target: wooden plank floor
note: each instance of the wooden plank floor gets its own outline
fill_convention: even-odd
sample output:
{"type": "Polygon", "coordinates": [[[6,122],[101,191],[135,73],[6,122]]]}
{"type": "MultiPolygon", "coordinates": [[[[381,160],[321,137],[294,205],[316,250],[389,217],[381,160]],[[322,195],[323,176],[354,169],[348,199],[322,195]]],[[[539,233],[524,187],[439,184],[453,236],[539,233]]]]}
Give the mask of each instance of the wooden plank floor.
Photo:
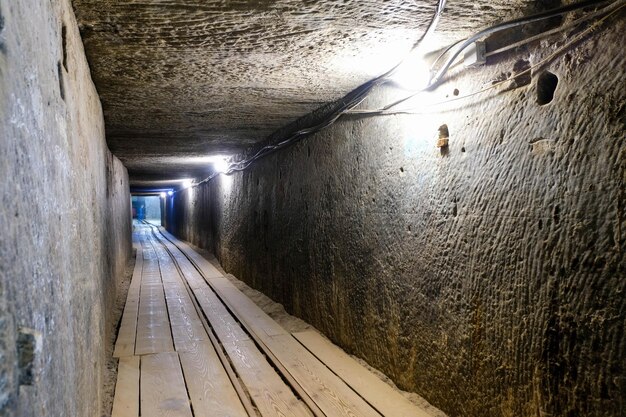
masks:
{"type": "Polygon", "coordinates": [[[136,223],[134,236],[137,258],[113,356],[120,357],[112,417],[157,417],[161,416],[208,417],[311,417],[425,417],[429,414],[413,405],[338,348],[315,333],[291,335],[241,292],[212,265],[189,246],[162,230],[150,225],[136,223]]]}

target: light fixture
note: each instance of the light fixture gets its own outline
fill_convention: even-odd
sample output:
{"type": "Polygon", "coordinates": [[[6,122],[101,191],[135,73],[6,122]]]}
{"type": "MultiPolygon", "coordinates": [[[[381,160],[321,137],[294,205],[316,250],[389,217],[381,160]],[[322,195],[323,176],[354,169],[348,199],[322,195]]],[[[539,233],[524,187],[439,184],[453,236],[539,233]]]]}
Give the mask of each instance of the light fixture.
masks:
{"type": "Polygon", "coordinates": [[[164,199],[166,197],[166,193],[165,192],[161,192],[160,195],[160,197],[164,199]]]}
{"type": "Polygon", "coordinates": [[[431,78],[430,69],[423,57],[419,51],[414,51],[408,55],[390,77],[399,87],[413,91],[418,91],[427,87],[431,78]]]}
{"type": "Polygon", "coordinates": [[[226,173],[228,170],[230,165],[225,158],[224,159],[220,159],[214,162],[213,161],[213,166],[216,172],[221,173],[226,173]]]}
{"type": "Polygon", "coordinates": [[[193,181],[190,179],[184,179],[182,182],[182,188],[185,189],[191,187],[193,185],[193,181]]]}
{"type": "Polygon", "coordinates": [[[171,196],[175,193],[171,190],[169,190],[168,192],[167,190],[167,195],[170,196],[171,196]]]}

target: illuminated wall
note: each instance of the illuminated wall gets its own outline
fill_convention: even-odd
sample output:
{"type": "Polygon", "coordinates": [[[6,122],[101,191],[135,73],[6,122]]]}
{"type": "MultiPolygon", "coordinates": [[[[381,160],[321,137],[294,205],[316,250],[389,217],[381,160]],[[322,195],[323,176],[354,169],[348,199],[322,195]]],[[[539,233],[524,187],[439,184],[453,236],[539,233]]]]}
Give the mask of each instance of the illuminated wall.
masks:
{"type": "MultiPolygon", "coordinates": [[[[625,352],[624,311],[626,222],[624,184],[626,172],[624,132],[624,23],[622,19],[541,66],[556,48],[552,45],[520,50],[492,60],[487,66],[451,72],[447,81],[434,91],[402,104],[403,115],[346,115],[329,128],[255,163],[249,170],[220,178],[175,195],[172,231],[183,238],[214,251],[225,269],[284,305],[288,311],[308,321],[341,346],[387,374],[402,388],[415,391],[452,416],[617,416],[623,407],[625,352]]],[[[378,109],[408,94],[392,86],[380,87],[358,108],[378,109]]],[[[275,140],[316,120],[314,113],[276,134],[275,140]]]]}

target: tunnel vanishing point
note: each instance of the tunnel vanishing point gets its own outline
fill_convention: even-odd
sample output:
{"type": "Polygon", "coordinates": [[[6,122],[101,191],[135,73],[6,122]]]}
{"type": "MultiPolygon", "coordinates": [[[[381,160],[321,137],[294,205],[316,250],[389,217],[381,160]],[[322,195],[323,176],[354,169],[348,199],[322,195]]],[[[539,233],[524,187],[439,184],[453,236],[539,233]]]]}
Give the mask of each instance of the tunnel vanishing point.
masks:
{"type": "Polygon", "coordinates": [[[0,0],[0,416],[15,417],[275,417],[626,417],[626,0],[167,0],[0,0]]]}

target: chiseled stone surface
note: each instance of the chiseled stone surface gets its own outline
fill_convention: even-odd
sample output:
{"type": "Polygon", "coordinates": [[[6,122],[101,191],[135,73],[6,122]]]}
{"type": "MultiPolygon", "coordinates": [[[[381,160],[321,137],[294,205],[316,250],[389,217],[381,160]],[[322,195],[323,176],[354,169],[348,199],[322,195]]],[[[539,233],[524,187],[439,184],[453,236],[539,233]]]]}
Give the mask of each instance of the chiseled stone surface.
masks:
{"type": "MultiPolygon", "coordinates": [[[[257,163],[250,169],[174,195],[168,228],[182,238],[215,251],[225,269],[284,305],[288,311],[315,325],[338,344],[386,373],[402,388],[415,391],[449,414],[457,417],[570,416],[619,416],[626,405],[626,256],[626,145],[624,19],[614,17],[597,33],[535,73],[527,86],[512,85],[438,107],[431,103],[473,92],[523,66],[518,59],[536,64],[566,38],[560,36],[458,76],[411,105],[423,104],[423,114],[376,117],[345,117],[331,127],[257,163]],[[537,104],[538,75],[547,68],[559,79],[552,103],[537,104]],[[441,125],[449,129],[449,148],[443,152],[435,146],[441,125]]],[[[382,105],[402,94],[388,87],[368,98],[368,106],[382,105]]]]}
{"type": "MultiPolygon", "coordinates": [[[[2,204],[0,210],[1,237],[0,242],[0,416],[53,416],[100,417],[106,315],[115,299],[116,276],[120,278],[131,251],[127,169],[107,150],[101,106],[89,72],[77,25],[69,1],[0,1],[0,196],[2,204]],[[40,351],[35,348],[30,377],[21,381],[30,384],[19,386],[18,343],[19,328],[41,338],[40,351]]],[[[27,366],[29,359],[22,351],[22,362],[27,366]]]]}
{"type": "MultiPolygon", "coordinates": [[[[277,0],[171,0],[73,0],[92,73],[103,103],[109,147],[128,167],[132,182],[202,176],[208,171],[207,164],[194,159],[216,153],[233,153],[264,139],[275,130],[308,113],[328,101],[338,99],[362,83],[386,70],[402,58],[427,27],[438,1],[381,0],[277,0]]],[[[449,1],[436,36],[444,44],[494,23],[559,5],[558,1],[507,0],[471,1],[449,1]]]]}

